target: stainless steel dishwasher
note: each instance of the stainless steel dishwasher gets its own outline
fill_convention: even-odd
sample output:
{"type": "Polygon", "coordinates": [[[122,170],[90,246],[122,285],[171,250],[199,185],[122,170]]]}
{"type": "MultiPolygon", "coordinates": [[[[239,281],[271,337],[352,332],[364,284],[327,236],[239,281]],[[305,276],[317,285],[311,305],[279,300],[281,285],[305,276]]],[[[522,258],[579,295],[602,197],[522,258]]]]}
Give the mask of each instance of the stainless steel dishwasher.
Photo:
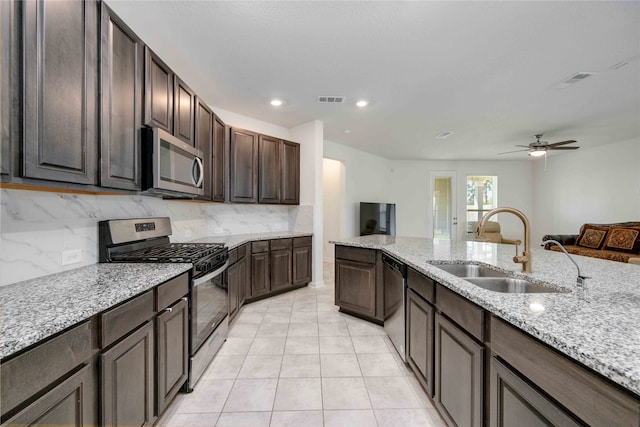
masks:
{"type": "Polygon", "coordinates": [[[385,254],[382,254],[383,268],[384,308],[384,327],[401,358],[406,362],[406,335],[405,331],[406,319],[406,265],[385,254]]]}

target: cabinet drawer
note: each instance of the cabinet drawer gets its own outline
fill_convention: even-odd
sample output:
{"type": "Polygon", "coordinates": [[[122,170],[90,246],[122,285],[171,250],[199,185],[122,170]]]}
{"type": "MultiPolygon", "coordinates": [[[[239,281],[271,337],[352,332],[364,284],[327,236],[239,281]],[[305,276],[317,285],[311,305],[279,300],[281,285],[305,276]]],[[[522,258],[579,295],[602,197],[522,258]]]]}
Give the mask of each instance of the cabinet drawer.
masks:
{"type": "Polygon", "coordinates": [[[462,297],[438,284],[436,288],[436,305],[439,310],[455,322],[478,340],[483,341],[484,337],[484,313],[483,309],[462,297]]]}
{"type": "Polygon", "coordinates": [[[408,268],[407,277],[407,283],[408,287],[412,289],[419,295],[430,303],[434,303],[435,299],[435,282],[431,279],[416,271],[411,268],[408,268]]]}
{"type": "Polygon", "coordinates": [[[100,315],[99,317],[100,321],[99,325],[100,331],[100,348],[105,348],[119,339],[134,329],[154,315],[154,302],[153,291],[151,290],[143,294],[100,315]]]}
{"type": "Polygon", "coordinates": [[[0,399],[2,403],[2,414],[6,413],[45,388],[90,358],[91,354],[91,321],[87,321],[41,344],[10,360],[2,363],[0,371],[1,381],[1,390],[0,399]]]}
{"type": "Polygon", "coordinates": [[[273,252],[273,250],[277,250],[290,249],[292,246],[292,239],[288,238],[290,239],[279,239],[271,240],[270,243],[270,248],[273,252]]]}
{"type": "Polygon", "coordinates": [[[244,244],[236,248],[237,252],[237,259],[235,260],[239,261],[246,256],[247,248],[248,244],[244,244]]]}
{"type": "Polygon", "coordinates": [[[156,310],[161,311],[169,306],[179,299],[187,295],[189,288],[189,276],[187,272],[158,286],[156,292],[156,310]]]}
{"type": "Polygon", "coordinates": [[[259,241],[255,242],[252,242],[251,244],[252,250],[251,248],[252,253],[256,253],[267,252],[269,251],[269,241],[259,241]]]}
{"type": "Polygon", "coordinates": [[[299,237],[293,238],[293,246],[294,248],[299,247],[311,246],[312,244],[312,236],[306,236],[304,237],[299,237]]]}
{"type": "Polygon", "coordinates": [[[599,376],[546,346],[534,338],[501,320],[491,317],[491,350],[507,363],[563,406],[589,425],[632,426],[639,426],[640,414],[640,401],[599,376]]]}
{"type": "Polygon", "coordinates": [[[229,265],[233,265],[238,259],[238,252],[237,248],[235,248],[228,251],[228,257],[229,265]]]}
{"type": "Polygon", "coordinates": [[[356,248],[352,247],[340,246],[336,246],[335,251],[335,257],[341,259],[364,262],[374,264],[376,263],[376,251],[371,249],[356,248]]]}

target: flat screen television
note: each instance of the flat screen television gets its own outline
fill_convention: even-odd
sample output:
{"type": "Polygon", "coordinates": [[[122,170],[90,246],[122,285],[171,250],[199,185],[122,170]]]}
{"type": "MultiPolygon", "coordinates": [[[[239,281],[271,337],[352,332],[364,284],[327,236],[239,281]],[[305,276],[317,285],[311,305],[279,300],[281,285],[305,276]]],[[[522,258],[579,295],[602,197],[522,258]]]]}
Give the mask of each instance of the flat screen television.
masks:
{"type": "Polygon", "coordinates": [[[360,202],[360,236],[367,235],[378,234],[395,236],[396,232],[395,216],[395,204],[383,203],[376,203],[360,202]]]}

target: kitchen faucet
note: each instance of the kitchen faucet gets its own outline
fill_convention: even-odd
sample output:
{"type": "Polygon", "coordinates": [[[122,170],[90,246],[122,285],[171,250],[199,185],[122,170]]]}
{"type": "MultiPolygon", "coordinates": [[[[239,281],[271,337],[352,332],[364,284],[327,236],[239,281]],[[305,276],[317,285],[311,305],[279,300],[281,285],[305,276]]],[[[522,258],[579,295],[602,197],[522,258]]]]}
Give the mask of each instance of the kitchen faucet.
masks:
{"type": "Polygon", "coordinates": [[[478,235],[482,235],[484,231],[485,225],[490,217],[498,213],[510,213],[515,215],[523,222],[524,228],[524,247],[522,255],[518,257],[518,246],[516,243],[516,255],[513,259],[514,263],[521,263],[523,272],[532,272],[532,263],[530,249],[530,223],[526,216],[520,211],[516,209],[508,207],[498,207],[487,212],[480,221],[478,228],[478,235]]]}
{"type": "Polygon", "coordinates": [[[578,272],[577,283],[576,283],[578,287],[582,288],[586,288],[587,284],[587,280],[589,277],[581,275],[580,270],[580,268],[571,255],[569,254],[561,243],[555,240],[548,240],[544,241],[545,245],[547,243],[551,243],[555,244],[561,248],[561,249],[569,258],[577,268],[578,272]]]}

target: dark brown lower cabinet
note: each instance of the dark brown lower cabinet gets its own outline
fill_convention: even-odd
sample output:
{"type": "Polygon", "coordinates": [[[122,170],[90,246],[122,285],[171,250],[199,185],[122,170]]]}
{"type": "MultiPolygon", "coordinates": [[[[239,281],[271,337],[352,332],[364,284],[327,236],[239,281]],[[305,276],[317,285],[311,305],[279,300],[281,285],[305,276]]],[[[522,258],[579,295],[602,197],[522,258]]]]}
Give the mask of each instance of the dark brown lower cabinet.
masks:
{"type": "Polygon", "coordinates": [[[270,281],[270,259],[268,251],[261,253],[255,253],[251,255],[251,296],[255,297],[268,294],[271,290],[270,281]]]}
{"type": "Polygon", "coordinates": [[[434,398],[437,409],[449,425],[456,426],[480,427],[483,423],[483,373],[484,348],[457,326],[439,313],[435,313],[435,389],[434,398]]]}
{"type": "Polygon", "coordinates": [[[157,333],[157,378],[156,407],[158,415],[162,413],[173,399],[187,379],[188,373],[188,299],[184,297],[158,315],[156,319],[157,333]]]}
{"type": "Polygon", "coordinates": [[[154,421],[154,324],[152,320],[147,322],[131,334],[100,355],[101,377],[102,382],[101,388],[102,426],[136,426],[151,425],[154,421]]]}
{"type": "Polygon", "coordinates": [[[293,285],[298,285],[308,283],[312,280],[312,246],[307,246],[305,247],[294,247],[292,251],[293,279],[293,285]]]}
{"type": "Polygon", "coordinates": [[[293,286],[292,275],[292,253],[291,249],[285,249],[281,250],[270,251],[270,264],[271,281],[270,285],[272,291],[284,289],[293,286]]]}
{"type": "Polygon", "coordinates": [[[55,387],[37,399],[24,409],[8,420],[2,425],[54,425],[75,426],[92,425],[96,422],[92,419],[95,403],[93,397],[93,391],[95,387],[95,377],[89,364],[85,366],[55,387]]]}
{"type": "Polygon", "coordinates": [[[433,379],[434,355],[433,351],[434,335],[434,307],[423,299],[416,293],[409,289],[407,294],[406,323],[406,331],[408,339],[407,350],[408,354],[407,361],[414,371],[418,380],[427,391],[428,395],[432,397],[434,388],[433,379]]]}
{"type": "Polygon", "coordinates": [[[494,357],[492,357],[490,363],[490,427],[526,426],[576,426],[580,425],[566,412],[543,394],[534,388],[494,357]]]}
{"type": "Polygon", "coordinates": [[[227,297],[229,318],[230,322],[236,315],[240,306],[240,291],[242,271],[243,266],[240,262],[236,262],[226,270],[227,290],[227,297]]]}
{"type": "Polygon", "coordinates": [[[239,294],[238,298],[240,307],[244,304],[246,299],[249,295],[250,287],[250,273],[247,267],[250,263],[247,261],[248,257],[244,257],[239,263],[239,274],[240,278],[239,283],[239,288],[238,290],[239,294]]]}
{"type": "Polygon", "coordinates": [[[356,313],[371,317],[375,317],[376,313],[376,265],[365,262],[339,259],[336,259],[335,266],[335,303],[341,307],[356,313]]]}

